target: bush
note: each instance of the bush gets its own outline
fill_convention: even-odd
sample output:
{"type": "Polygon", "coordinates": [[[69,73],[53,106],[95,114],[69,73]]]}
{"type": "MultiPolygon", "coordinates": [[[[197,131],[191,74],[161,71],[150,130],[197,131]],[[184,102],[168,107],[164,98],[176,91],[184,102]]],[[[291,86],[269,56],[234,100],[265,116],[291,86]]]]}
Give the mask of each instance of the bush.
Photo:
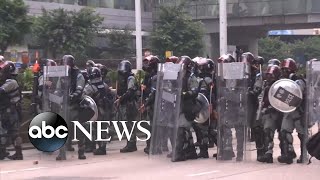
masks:
{"type": "Polygon", "coordinates": [[[33,79],[34,75],[33,74],[32,69],[28,68],[26,69],[21,73],[19,73],[17,77],[17,81],[20,86],[22,91],[31,91],[33,87],[33,79]]]}

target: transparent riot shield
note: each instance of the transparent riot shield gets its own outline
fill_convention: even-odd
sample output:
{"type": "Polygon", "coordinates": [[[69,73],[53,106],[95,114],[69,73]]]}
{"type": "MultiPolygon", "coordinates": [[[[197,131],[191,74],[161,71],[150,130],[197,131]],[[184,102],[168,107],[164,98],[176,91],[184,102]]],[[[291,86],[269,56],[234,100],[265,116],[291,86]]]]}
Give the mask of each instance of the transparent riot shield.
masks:
{"type": "Polygon", "coordinates": [[[155,157],[162,154],[165,147],[168,147],[168,140],[170,140],[172,156],[172,159],[174,159],[176,154],[175,149],[176,140],[178,125],[178,121],[180,113],[181,92],[182,88],[182,80],[183,74],[181,65],[177,64],[169,63],[168,63],[158,65],[157,82],[156,96],[154,110],[154,114],[152,128],[152,133],[150,147],[150,156],[155,157]]]}
{"type": "MultiPolygon", "coordinates": [[[[68,127],[72,127],[71,126],[69,119],[69,105],[68,101],[69,93],[70,79],[68,76],[68,66],[44,66],[43,83],[43,90],[42,88],[43,94],[42,104],[43,106],[43,112],[53,112],[59,114],[67,123],[68,127]]],[[[60,150],[60,154],[65,157],[65,149],[63,146],[60,150]]],[[[70,137],[70,132],[69,135],[70,137]]]]}
{"type": "MultiPolygon", "coordinates": [[[[306,70],[306,106],[305,110],[306,120],[306,124],[309,126],[305,128],[305,133],[308,134],[308,138],[317,132],[320,131],[320,61],[310,61],[307,63],[306,70]]],[[[305,151],[303,156],[307,156],[307,152],[305,151]]]]}
{"type": "Polygon", "coordinates": [[[231,160],[235,159],[239,161],[250,158],[249,153],[246,153],[247,124],[248,115],[247,114],[247,98],[248,80],[248,76],[246,72],[246,64],[239,62],[232,63],[218,63],[217,86],[217,95],[218,125],[217,129],[218,133],[217,158],[219,160],[231,160]]]}

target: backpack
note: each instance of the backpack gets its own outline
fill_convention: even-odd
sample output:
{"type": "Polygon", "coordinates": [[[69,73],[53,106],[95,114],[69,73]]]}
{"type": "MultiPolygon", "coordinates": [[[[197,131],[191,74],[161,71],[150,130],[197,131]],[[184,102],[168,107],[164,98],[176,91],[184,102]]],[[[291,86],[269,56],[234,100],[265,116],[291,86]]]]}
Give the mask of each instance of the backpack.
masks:
{"type": "Polygon", "coordinates": [[[309,161],[308,165],[309,164],[311,163],[311,159],[314,157],[319,160],[320,160],[320,131],[314,135],[307,141],[306,146],[308,152],[311,156],[309,160],[309,161]]]}

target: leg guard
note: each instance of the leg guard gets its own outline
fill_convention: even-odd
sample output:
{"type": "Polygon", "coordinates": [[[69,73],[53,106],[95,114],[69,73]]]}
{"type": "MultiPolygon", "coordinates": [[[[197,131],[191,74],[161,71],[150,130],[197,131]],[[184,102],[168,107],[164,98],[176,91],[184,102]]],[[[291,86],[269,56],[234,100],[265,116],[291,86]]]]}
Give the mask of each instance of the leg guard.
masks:
{"type": "Polygon", "coordinates": [[[281,163],[292,164],[294,159],[292,155],[290,153],[293,149],[290,148],[291,145],[292,147],[292,142],[293,140],[292,135],[291,133],[284,130],[283,129],[280,133],[281,138],[282,142],[281,144],[283,153],[282,154],[279,158],[278,156],[278,161],[281,163]]]}
{"type": "Polygon", "coordinates": [[[266,150],[264,143],[265,134],[262,127],[258,126],[254,128],[253,127],[252,131],[255,137],[255,141],[257,152],[257,159],[258,159],[265,154],[265,150],[266,150]]]}

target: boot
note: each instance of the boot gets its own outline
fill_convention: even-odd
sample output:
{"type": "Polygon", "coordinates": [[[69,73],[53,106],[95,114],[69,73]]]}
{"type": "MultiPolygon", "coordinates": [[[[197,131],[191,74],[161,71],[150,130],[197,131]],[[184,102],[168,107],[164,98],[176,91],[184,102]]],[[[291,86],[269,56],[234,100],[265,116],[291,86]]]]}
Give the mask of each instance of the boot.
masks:
{"type": "Polygon", "coordinates": [[[66,160],[66,157],[61,155],[59,155],[56,157],[56,161],[59,161],[66,160]]]}
{"type": "Polygon", "coordinates": [[[66,154],[65,149],[67,149],[63,146],[59,151],[59,154],[56,158],[57,162],[58,161],[66,160],[66,154]]]}
{"type": "Polygon", "coordinates": [[[281,147],[282,151],[281,156],[278,157],[278,162],[282,163],[291,164],[293,163],[293,158],[294,160],[293,155],[294,155],[292,151],[290,153],[289,148],[289,143],[286,137],[286,132],[283,132],[281,133],[282,137],[281,136],[282,144],[281,142],[282,149],[281,147]]]}
{"type": "MultiPolygon", "coordinates": [[[[264,131],[263,128],[258,126],[258,127],[253,128],[252,131],[255,137],[255,143],[257,151],[257,161],[262,158],[267,151],[267,147],[269,144],[269,142],[265,145],[265,143],[264,141],[270,141],[269,139],[264,136],[266,136],[264,131]]],[[[272,133],[273,134],[268,134],[272,140],[271,140],[272,142],[273,138],[274,134],[272,133]]],[[[266,132],[268,132],[267,130],[266,132]]]]}
{"type": "Polygon", "coordinates": [[[15,152],[16,150],[15,154],[11,155],[13,156],[8,156],[9,159],[14,160],[23,160],[22,147],[20,146],[15,146],[15,152]]]}
{"type": "Polygon", "coordinates": [[[120,149],[120,153],[125,153],[137,151],[137,148],[135,140],[134,142],[129,142],[131,141],[127,142],[127,144],[124,148],[120,149]]]}
{"type": "Polygon", "coordinates": [[[298,132],[298,136],[300,140],[300,144],[301,154],[299,158],[298,160],[297,158],[297,163],[301,164],[299,163],[303,163],[307,160],[305,158],[304,160],[305,147],[304,149],[305,141],[304,136],[303,134],[299,134],[298,132]]]}
{"type": "Polygon", "coordinates": [[[273,163],[273,155],[271,153],[267,153],[265,154],[257,160],[260,162],[273,163]]]}
{"type": "Polygon", "coordinates": [[[199,155],[198,153],[197,158],[205,158],[205,159],[209,158],[209,156],[208,151],[202,150],[200,150],[199,155]]]}
{"type": "Polygon", "coordinates": [[[200,148],[200,153],[196,156],[199,158],[209,158],[208,151],[208,146],[206,145],[201,145],[200,148]]]}
{"type": "Polygon", "coordinates": [[[149,155],[150,147],[150,140],[151,139],[147,140],[147,145],[144,149],[144,152],[149,155]]]}
{"type": "Polygon", "coordinates": [[[197,152],[196,154],[196,149],[194,145],[190,145],[186,150],[186,159],[197,159],[198,157],[197,152]]]}
{"type": "Polygon", "coordinates": [[[97,149],[93,150],[93,154],[96,155],[106,155],[107,153],[106,152],[106,148],[104,147],[100,147],[97,149]]]}
{"type": "Polygon", "coordinates": [[[86,156],[84,155],[85,151],[85,146],[81,146],[80,148],[79,146],[78,153],[78,159],[82,160],[86,159],[86,156]]]}

